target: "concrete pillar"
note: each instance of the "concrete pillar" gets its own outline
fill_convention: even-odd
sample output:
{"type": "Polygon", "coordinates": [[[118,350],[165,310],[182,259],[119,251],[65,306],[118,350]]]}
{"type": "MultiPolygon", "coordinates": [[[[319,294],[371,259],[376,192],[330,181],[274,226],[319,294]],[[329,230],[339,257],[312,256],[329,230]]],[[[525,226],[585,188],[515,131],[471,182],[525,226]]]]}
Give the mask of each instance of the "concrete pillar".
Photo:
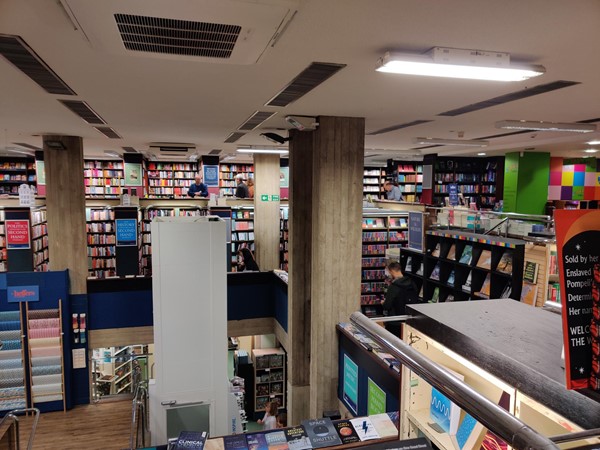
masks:
{"type": "Polygon", "coordinates": [[[255,254],[258,265],[261,271],[279,269],[279,246],[280,202],[279,198],[280,192],[280,158],[278,154],[254,154],[254,180],[255,184],[254,205],[254,220],[255,254]],[[262,196],[266,196],[267,200],[262,196]]]}
{"type": "Polygon", "coordinates": [[[71,294],[81,294],[87,292],[86,282],[88,273],[86,224],[85,211],[85,191],[83,175],[83,145],[81,137],[71,136],[60,136],[44,135],[43,140],[46,180],[46,200],[47,212],[50,270],[69,270],[71,294]],[[57,149],[48,145],[47,141],[60,141],[66,149],[57,149]]]}
{"type": "MultiPolygon", "coordinates": [[[[364,118],[320,117],[318,129],[292,143],[290,153],[290,301],[291,318],[289,342],[294,342],[310,332],[310,355],[292,345],[291,358],[291,373],[309,362],[309,417],[321,417],[324,410],[337,409],[338,349],[335,326],[338,322],[347,321],[350,314],[360,309],[362,186],[364,159],[364,118]],[[312,157],[309,165],[312,178],[307,182],[307,161],[302,162],[303,152],[312,146],[312,157]],[[310,254],[300,248],[302,239],[307,246],[310,238],[311,247],[310,254]],[[298,285],[309,282],[310,288],[302,290],[298,285]],[[299,193],[312,187],[310,196],[299,193]],[[310,205],[300,205],[299,196],[310,205]],[[310,270],[309,278],[305,271],[310,270]]],[[[306,386],[295,386],[292,378],[289,396],[294,408],[295,391],[306,392],[306,386]]],[[[293,424],[299,421],[292,408],[293,424]]],[[[294,140],[301,133],[293,133],[294,140]]]]}

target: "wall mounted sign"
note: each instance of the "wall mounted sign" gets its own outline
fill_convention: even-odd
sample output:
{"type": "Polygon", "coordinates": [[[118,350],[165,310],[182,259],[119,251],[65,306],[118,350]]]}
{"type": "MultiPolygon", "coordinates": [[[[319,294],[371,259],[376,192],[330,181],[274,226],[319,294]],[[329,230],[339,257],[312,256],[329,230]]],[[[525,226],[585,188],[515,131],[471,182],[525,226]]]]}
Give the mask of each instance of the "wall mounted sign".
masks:
{"type": "Polygon", "coordinates": [[[409,225],[408,236],[408,248],[410,248],[422,252],[423,250],[423,240],[424,232],[423,213],[421,212],[409,212],[409,220],[408,227],[409,225]]]}
{"type": "Polygon", "coordinates": [[[138,163],[130,163],[124,162],[124,172],[125,186],[143,186],[143,179],[142,164],[138,163]]]}
{"type": "Polygon", "coordinates": [[[30,238],[30,220],[5,220],[6,243],[7,249],[28,249],[31,247],[30,238]]]}
{"type": "Polygon", "coordinates": [[[369,416],[379,414],[386,413],[386,395],[384,391],[370,378],[368,378],[368,390],[367,409],[367,413],[369,416]]]}
{"type": "Polygon", "coordinates": [[[39,286],[10,286],[7,290],[8,303],[31,302],[35,302],[39,301],[39,286]]]}
{"type": "Polygon", "coordinates": [[[209,187],[219,187],[219,165],[203,165],[203,182],[209,187]]]}
{"type": "Polygon", "coordinates": [[[354,414],[358,414],[358,367],[348,355],[344,354],[343,381],[343,400],[349,408],[354,414]]]}
{"type": "Polygon", "coordinates": [[[137,246],[137,219],[115,219],[116,227],[116,246],[122,247],[125,246],[137,246]]]}

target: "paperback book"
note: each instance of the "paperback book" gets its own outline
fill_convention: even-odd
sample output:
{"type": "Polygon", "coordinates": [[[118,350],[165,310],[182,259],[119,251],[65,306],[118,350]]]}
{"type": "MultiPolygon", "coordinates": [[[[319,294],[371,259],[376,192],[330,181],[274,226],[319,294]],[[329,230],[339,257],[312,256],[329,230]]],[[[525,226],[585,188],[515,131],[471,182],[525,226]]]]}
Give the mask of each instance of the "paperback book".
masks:
{"type": "Polygon", "coordinates": [[[523,273],[523,280],[530,283],[535,284],[537,281],[539,266],[538,264],[532,261],[525,261],[523,273]]]}
{"type": "Polygon", "coordinates": [[[313,448],[307,434],[302,426],[296,426],[289,428],[285,429],[285,432],[289,450],[309,450],[313,448]]]}
{"type": "Polygon", "coordinates": [[[453,302],[455,299],[453,294],[450,294],[446,297],[445,302],[453,302]]]}
{"type": "Polygon", "coordinates": [[[179,435],[176,446],[175,445],[175,450],[202,450],[206,441],[207,437],[207,432],[198,432],[182,431],[179,435]]]}
{"type": "Polygon", "coordinates": [[[343,444],[337,433],[330,418],[324,418],[322,419],[306,420],[301,422],[305,430],[313,448],[320,448],[333,446],[343,444]]]}
{"type": "Polygon", "coordinates": [[[412,257],[410,256],[408,256],[406,262],[405,271],[408,272],[412,272],[412,257]]]}
{"type": "Polygon", "coordinates": [[[472,275],[471,271],[470,271],[465,282],[462,286],[463,291],[469,292],[470,294],[471,290],[471,287],[472,275]]]}
{"type": "MultiPolygon", "coordinates": [[[[445,432],[452,435],[456,434],[459,427],[461,409],[449,399],[434,387],[432,387],[430,409],[430,418],[445,432]]],[[[464,376],[453,371],[449,371],[455,376],[461,380],[464,380],[464,376]]]]}
{"type": "Polygon", "coordinates": [[[360,442],[360,438],[353,427],[350,421],[345,419],[333,421],[334,426],[341,440],[344,445],[353,443],[360,442]]]}
{"type": "Polygon", "coordinates": [[[500,260],[496,269],[497,271],[509,274],[511,274],[513,269],[513,257],[512,252],[508,251],[505,251],[502,256],[500,260]]]}
{"type": "Polygon", "coordinates": [[[455,244],[452,244],[450,248],[446,257],[446,258],[454,261],[456,258],[456,248],[455,244]]]}
{"type": "Polygon", "coordinates": [[[378,434],[380,438],[397,437],[398,435],[398,430],[395,424],[392,420],[388,413],[383,413],[370,416],[369,417],[378,434]]]}
{"type": "Polygon", "coordinates": [[[416,273],[418,275],[423,275],[423,265],[421,261],[420,263],[419,261],[418,266],[416,273]]]}
{"type": "Polygon", "coordinates": [[[432,253],[432,256],[437,257],[441,256],[440,255],[441,249],[441,244],[438,242],[435,247],[432,253]]]}
{"type": "Polygon", "coordinates": [[[459,261],[461,263],[469,265],[471,264],[472,254],[472,246],[467,244],[463,250],[463,251],[459,261]]]}
{"type": "Polygon", "coordinates": [[[478,260],[477,265],[479,267],[484,269],[491,270],[491,267],[492,255],[490,250],[482,250],[482,251],[478,260]]]}
{"type": "Polygon", "coordinates": [[[447,279],[447,284],[454,286],[455,282],[455,272],[453,269],[447,279]]]}
{"type": "Polygon", "coordinates": [[[265,433],[265,437],[267,444],[269,450],[288,450],[289,448],[287,443],[287,439],[284,431],[280,430],[265,433]]]}
{"type": "Polygon", "coordinates": [[[369,417],[364,417],[360,418],[355,418],[350,420],[360,440],[363,441],[375,439],[379,439],[380,437],[375,428],[369,417]]]}
{"type": "Polygon", "coordinates": [[[510,283],[508,283],[503,290],[500,296],[500,298],[510,298],[512,291],[512,287],[510,283]]]}
{"type": "Polygon", "coordinates": [[[421,287],[418,296],[419,294],[419,298],[423,299],[424,297],[424,283],[421,287]]]}
{"type": "Polygon", "coordinates": [[[437,262],[430,276],[431,279],[434,280],[440,280],[440,275],[441,267],[439,262],[437,262]]]}
{"type": "Polygon", "coordinates": [[[248,448],[246,438],[242,433],[238,435],[232,435],[223,437],[224,445],[224,450],[247,450],[248,448]]]}
{"type": "Polygon", "coordinates": [[[534,284],[527,281],[523,281],[521,293],[520,301],[529,305],[535,305],[537,295],[538,285],[534,284]]]}
{"type": "Polygon", "coordinates": [[[439,300],[439,287],[435,287],[434,291],[433,292],[432,299],[429,301],[432,303],[437,303],[439,300]]]}
{"type": "Polygon", "coordinates": [[[477,294],[483,297],[489,298],[490,297],[491,285],[491,277],[489,273],[486,276],[479,293],[477,294]]]}

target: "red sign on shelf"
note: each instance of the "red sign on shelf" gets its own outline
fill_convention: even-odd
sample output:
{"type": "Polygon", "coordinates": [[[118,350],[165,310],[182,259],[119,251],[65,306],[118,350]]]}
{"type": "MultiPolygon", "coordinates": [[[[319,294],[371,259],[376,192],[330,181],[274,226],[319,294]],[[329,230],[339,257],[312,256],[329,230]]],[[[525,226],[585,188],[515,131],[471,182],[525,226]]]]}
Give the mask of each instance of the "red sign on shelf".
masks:
{"type": "Polygon", "coordinates": [[[30,242],[30,224],[29,220],[5,220],[5,227],[7,249],[29,249],[31,245],[30,242]]]}

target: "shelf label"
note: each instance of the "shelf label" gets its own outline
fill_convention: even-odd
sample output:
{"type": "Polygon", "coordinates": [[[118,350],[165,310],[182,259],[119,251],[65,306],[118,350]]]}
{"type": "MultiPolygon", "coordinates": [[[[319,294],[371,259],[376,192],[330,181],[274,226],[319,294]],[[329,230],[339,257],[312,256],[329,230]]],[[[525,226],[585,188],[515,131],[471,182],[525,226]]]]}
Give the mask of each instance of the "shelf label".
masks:
{"type": "Polygon", "coordinates": [[[6,241],[7,249],[27,249],[31,248],[30,239],[30,224],[29,220],[5,220],[6,241]]]}
{"type": "Polygon", "coordinates": [[[115,219],[116,225],[116,246],[120,247],[129,246],[137,246],[137,219],[115,219]]]}
{"type": "Polygon", "coordinates": [[[423,212],[409,212],[408,235],[408,248],[423,252],[423,237],[424,233],[423,212]]]}
{"type": "Polygon", "coordinates": [[[358,404],[358,367],[348,355],[344,354],[343,381],[343,400],[349,408],[354,414],[358,414],[357,406],[358,404]]]}
{"type": "Polygon", "coordinates": [[[31,302],[35,302],[39,301],[39,286],[10,286],[7,292],[8,298],[8,302],[10,303],[31,302]]]}
{"type": "Polygon", "coordinates": [[[369,376],[368,381],[368,390],[367,409],[367,413],[369,416],[373,415],[386,413],[386,394],[369,376]]]}

